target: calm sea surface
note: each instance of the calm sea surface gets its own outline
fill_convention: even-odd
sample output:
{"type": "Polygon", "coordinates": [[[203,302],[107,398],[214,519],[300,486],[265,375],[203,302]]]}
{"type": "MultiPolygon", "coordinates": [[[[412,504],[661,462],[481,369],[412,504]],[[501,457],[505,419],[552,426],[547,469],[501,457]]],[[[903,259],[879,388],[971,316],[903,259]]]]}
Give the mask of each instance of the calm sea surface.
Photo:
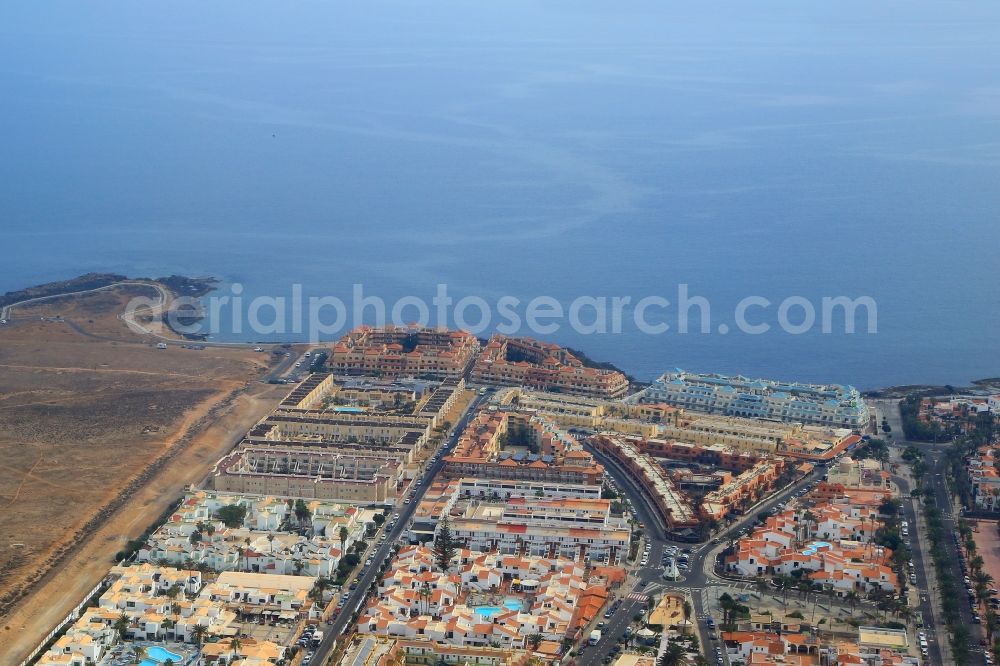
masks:
{"type": "MultiPolygon", "coordinates": [[[[621,334],[583,335],[565,325],[549,336],[647,379],[674,367],[872,386],[912,382],[959,382],[1000,373],[1000,4],[993,2],[828,3],[500,2],[35,2],[0,2],[0,291],[93,271],[210,274],[244,285],[244,296],[287,296],[296,282],[309,294],[349,298],[353,283],[391,302],[405,294],[429,298],[442,282],[455,297],[552,296],[566,304],[580,296],[676,297],[679,283],[711,302],[712,333],[643,334],[627,321],[621,334]],[[750,318],[775,323],[777,303],[788,297],[869,296],[878,303],[878,333],[823,333],[746,335],[732,327],[735,303],[756,294],[776,304],[750,318]]],[[[227,331],[219,338],[264,336],[227,331]]]]}

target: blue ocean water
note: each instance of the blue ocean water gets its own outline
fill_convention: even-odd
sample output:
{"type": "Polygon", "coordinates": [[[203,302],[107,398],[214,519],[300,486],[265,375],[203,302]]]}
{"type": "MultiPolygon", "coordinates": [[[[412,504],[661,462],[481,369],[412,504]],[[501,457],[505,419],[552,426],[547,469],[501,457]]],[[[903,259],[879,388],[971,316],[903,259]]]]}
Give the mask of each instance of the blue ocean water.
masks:
{"type": "MultiPolygon", "coordinates": [[[[245,287],[244,297],[289,295],[296,282],[310,295],[349,297],[353,283],[391,302],[407,294],[429,298],[441,282],[457,297],[552,296],[567,304],[578,296],[676,297],[679,283],[712,303],[711,333],[649,335],[627,326],[621,334],[580,334],[565,326],[548,336],[646,378],[675,367],[873,386],[913,382],[958,382],[1000,374],[997,253],[1000,248],[1000,5],[990,2],[690,3],[573,1],[478,3],[438,2],[35,2],[13,0],[0,4],[0,125],[4,132],[0,158],[0,291],[88,272],[211,274],[245,287]],[[872,297],[878,305],[878,333],[742,334],[731,325],[736,302],[756,294],[776,303],[796,295],[818,304],[823,296],[872,297]]],[[[223,330],[220,337],[265,337],[223,330]]]]}

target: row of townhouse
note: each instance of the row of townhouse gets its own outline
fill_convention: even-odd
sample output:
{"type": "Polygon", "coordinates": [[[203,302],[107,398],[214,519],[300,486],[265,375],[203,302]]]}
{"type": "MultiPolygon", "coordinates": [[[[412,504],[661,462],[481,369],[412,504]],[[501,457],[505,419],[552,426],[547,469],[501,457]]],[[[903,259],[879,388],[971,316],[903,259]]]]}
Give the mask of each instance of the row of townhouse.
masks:
{"type": "Polygon", "coordinates": [[[898,577],[891,567],[892,550],[874,543],[873,538],[882,523],[871,508],[846,505],[823,504],[808,510],[789,510],[768,518],[766,523],[738,541],[735,552],[725,559],[728,570],[745,576],[798,575],[834,591],[840,596],[850,592],[899,591],[898,577]]]}
{"type": "Polygon", "coordinates": [[[539,412],[563,428],[613,432],[646,437],[655,437],[661,430],[662,424],[675,422],[684,412],[664,404],[628,403],[621,400],[602,399],[531,390],[524,387],[510,387],[497,392],[492,401],[500,406],[517,404],[520,408],[539,412]]]}
{"type": "Polygon", "coordinates": [[[241,493],[247,492],[358,503],[383,502],[393,496],[404,475],[403,464],[389,457],[315,447],[267,447],[247,446],[237,448],[219,460],[213,468],[211,479],[212,487],[221,491],[241,493]]]}
{"type": "Polygon", "coordinates": [[[774,488],[784,468],[784,463],[781,459],[760,460],[751,468],[730,479],[719,488],[708,493],[703,497],[700,506],[703,515],[719,521],[731,512],[753,504],[774,488]]]}
{"type": "Polygon", "coordinates": [[[664,522],[670,529],[692,527],[699,525],[699,516],[687,495],[680,490],[659,464],[638,448],[631,439],[601,435],[589,438],[588,442],[594,450],[612,459],[632,476],[640,486],[646,490],[649,497],[664,522]]]}
{"type": "Polygon", "coordinates": [[[423,416],[375,414],[340,412],[332,413],[302,413],[277,411],[264,419],[254,430],[262,433],[265,439],[272,440],[310,438],[328,442],[344,441],[371,444],[394,444],[404,440],[411,441],[418,451],[424,447],[432,434],[432,419],[423,416]]]}
{"type": "MultiPolygon", "coordinates": [[[[611,501],[601,499],[601,485],[567,484],[501,479],[484,479],[466,477],[432,483],[417,506],[407,536],[411,542],[433,539],[440,519],[445,516],[458,516],[483,519],[488,523],[506,522],[544,524],[550,519],[565,527],[610,528],[621,527],[622,518],[610,519],[611,501]],[[579,499],[582,503],[564,501],[579,499]]],[[[513,545],[504,542],[505,552],[517,552],[513,545]]],[[[544,550],[533,551],[536,554],[546,554],[544,550]]],[[[492,547],[476,547],[482,551],[492,547]]]]}
{"type": "Polygon", "coordinates": [[[492,551],[507,554],[524,554],[546,557],[556,557],[582,561],[594,560],[613,561],[629,551],[630,531],[626,528],[583,528],[530,524],[501,519],[458,518],[450,520],[450,527],[455,537],[475,550],[492,551]]]}
{"type": "Polygon", "coordinates": [[[311,373],[294,387],[279,404],[279,408],[289,410],[308,410],[315,409],[320,406],[324,398],[335,388],[332,375],[328,373],[311,373]]]}

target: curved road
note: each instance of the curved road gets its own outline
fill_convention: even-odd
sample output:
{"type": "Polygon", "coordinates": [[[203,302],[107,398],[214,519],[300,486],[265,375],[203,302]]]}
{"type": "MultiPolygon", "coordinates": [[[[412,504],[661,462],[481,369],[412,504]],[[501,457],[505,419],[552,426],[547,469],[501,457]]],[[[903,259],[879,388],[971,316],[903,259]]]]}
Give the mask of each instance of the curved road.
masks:
{"type": "Polygon", "coordinates": [[[635,613],[645,610],[643,603],[629,598],[630,593],[643,595],[670,591],[692,597],[694,627],[705,655],[711,659],[715,651],[708,649],[713,645],[704,622],[697,620],[710,614],[701,591],[713,584],[730,584],[727,580],[714,575],[714,562],[716,553],[726,547],[728,538],[744,527],[755,522],[759,514],[786,500],[802,487],[825,473],[825,467],[819,467],[748,510],[746,514],[717,532],[712,541],[693,544],[670,540],[666,535],[666,526],[655,511],[647,504],[645,493],[628,473],[608,458],[588,449],[602,464],[631,502],[636,514],[646,527],[644,537],[651,546],[649,565],[630,572],[629,580],[636,581],[632,587],[623,591],[622,603],[614,615],[604,621],[606,625],[598,645],[581,649],[578,661],[581,666],[594,666],[603,662],[620,639],[635,613]],[[691,549],[689,568],[678,581],[667,581],[662,578],[663,567],[659,566],[664,548],[670,545],[691,549]]]}
{"type": "MultiPolygon", "coordinates": [[[[158,302],[149,307],[140,310],[154,315],[162,313],[171,298],[171,292],[159,283],[140,280],[125,280],[96,288],[37,297],[20,301],[4,306],[0,311],[0,319],[5,320],[9,323],[13,321],[11,314],[15,308],[26,305],[69,296],[76,296],[103,291],[126,285],[133,285],[149,287],[157,291],[159,298],[158,302]]],[[[168,345],[184,345],[197,344],[205,346],[222,347],[244,347],[251,346],[272,347],[280,343],[222,342],[183,340],[165,336],[150,330],[144,326],[135,321],[135,312],[127,311],[117,315],[135,334],[150,336],[168,345]]]]}

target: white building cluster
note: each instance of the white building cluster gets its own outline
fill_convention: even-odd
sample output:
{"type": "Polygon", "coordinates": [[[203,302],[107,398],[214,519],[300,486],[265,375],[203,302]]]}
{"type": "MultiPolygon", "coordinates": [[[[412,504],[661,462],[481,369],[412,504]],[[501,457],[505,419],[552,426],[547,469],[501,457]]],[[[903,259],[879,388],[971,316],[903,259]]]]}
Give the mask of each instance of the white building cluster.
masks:
{"type": "Polygon", "coordinates": [[[316,614],[316,609],[307,595],[315,580],[307,577],[273,576],[257,574],[222,574],[217,581],[204,586],[201,572],[142,564],[130,566],[118,565],[111,572],[112,584],[100,597],[96,606],[85,610],[80,617],[36,663],[40,666],[87,666],[123,649],[123,641],[150,641],[193,645],[188,654],[195,654],[194,643],[204,643],[199,663],[204,663],[208,653],[225,654],[232,663],[253,663],[259,666],[273,666],[285,656],[285,647],[266,641],[244,640],[242,646],[234,648],[230,640],[239,634],[240,616],[248,612],[269,613],[290,623],[316,614]]]}
{"type": "Polygon", "coordinates": [[[187,567],[203,566],[216,571],[244,571],[313,576],[333,576],[345,551],[364,536],[365,524],[360,518],[362,511],[354,506],[316,500],[305,501],[310,516],[301,521],[295,516],[295,503],[282,498],[197,491],[188,494],[180,506],[136,554],[139,561],[170,564],[187,567]],[[230,528],[218,517],[218,511],[228,505],[238,505],[247,510],[243,526],[230,528]],[[341,542],[341,528],[347,529],[346,539],[341,542]]]}
{"type": "Polygon", "coordinates": [[[381,582],[375,598],[359,620],[358,632],[385,636],[447,642],[459,646],[498,646],[506,648],[523,648],[529,636],[539,634],[546,640],[561,641],[584,616],[588,595],[598,595],[602,603],[607,593],[602,585],[591,586],[586,579],[583,563],[566,560],[458,550],[449,571],[438,570],[433,550],[420,546],[410,546],[402,549],[381,582]]]}
{"type": "Polygon", "coordinates": [[[662,402],[672,406],[698,412],[731,416],[766,419],[858,429],[868,426],[870,415],[867,407],[856,387],[841,385],[815,385],[715,374],[696,374],[678,370],[662,375],[648,388],[633,397],[632,401],[651,402],[662,402]]]}

